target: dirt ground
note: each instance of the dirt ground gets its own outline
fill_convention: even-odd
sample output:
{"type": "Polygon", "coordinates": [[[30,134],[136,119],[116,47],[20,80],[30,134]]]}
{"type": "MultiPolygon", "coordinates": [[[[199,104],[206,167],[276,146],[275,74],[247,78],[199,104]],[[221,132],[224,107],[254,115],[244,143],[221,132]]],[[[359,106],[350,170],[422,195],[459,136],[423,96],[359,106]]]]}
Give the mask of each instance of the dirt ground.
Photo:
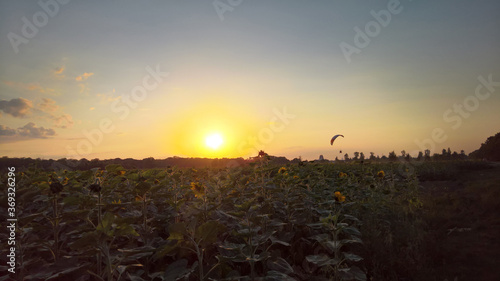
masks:
{"type": "Polygon", "coordinates": [[[486,280],[491,281],[500,280],[500,163],[492,163],[492,168],[478,171],[465,171],[456,179],[452,181],[431,181],[421,182],[424,219],[429,233],[426,239],[426,251],[429,255],[429,269],[433,276],[427,276],[429,280],[449,281],[474,280],[486,280]]]}

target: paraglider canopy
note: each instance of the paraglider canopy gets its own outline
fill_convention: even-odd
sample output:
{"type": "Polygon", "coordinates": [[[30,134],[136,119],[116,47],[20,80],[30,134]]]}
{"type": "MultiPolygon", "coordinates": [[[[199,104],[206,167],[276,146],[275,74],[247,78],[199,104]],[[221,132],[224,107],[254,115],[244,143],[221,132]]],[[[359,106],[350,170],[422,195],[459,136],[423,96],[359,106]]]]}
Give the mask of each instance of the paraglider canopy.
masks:
{"type": "Polygon", "coordinates": [[[340,134],[336,134],[338,135],[333,136],[330,142],[332,146],[333,144],[337,137],[338,139],[339,135],[340,137],[344,137],[344,136],[340,134]]]}

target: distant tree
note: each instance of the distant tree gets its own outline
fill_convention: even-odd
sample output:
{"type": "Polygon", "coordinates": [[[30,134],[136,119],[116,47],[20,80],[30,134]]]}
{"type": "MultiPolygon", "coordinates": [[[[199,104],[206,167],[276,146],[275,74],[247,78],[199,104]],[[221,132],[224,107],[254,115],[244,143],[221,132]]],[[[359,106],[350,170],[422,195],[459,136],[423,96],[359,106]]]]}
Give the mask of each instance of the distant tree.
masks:
{"type": "Polygon", "coordinates": [[[344,160],[346,161],[350,160],[347,152],[344,156],[344,160]]]}
{"type": "Polygon", "coordinates": [[[421,152],[420,150],[417,157],[417,160],[420,160],[418,161],[422,160],[423,156],[422,150],[421,152]]]}
{"type": "Polygon", "coordinates": [[[360,153],[358,152],[354,152],[354,156],[353,160],[358,160],[359,158],[360,153]]]}
{"type": "Polygon", "coordinates": [[[464,149],[463,151],[462,149],[459,155],[460,159],[464,160],[465,159],[467,158],[467,154],[466,156],[464,149]]]}
{"type": "Polygon", "coordinates": [[[365,156],[363,152],[360,152],[360,160],[363,161],[365,160],[365,156]]]}
{"type": "Polygon", "coordinates": [[[389,157],[388,157],[390,161],[395,161],[397,160],[397,156],[394,151],[393,151],[389,153],[389,157]]]}
{"type": "Polygon", "coordinates": [[[494,136],[489,136],[485,142],[481,144],[480,149],[476,150],[469,154],[469,157],[477,159],[486,159],[490,161],[500,161],[500,133],[498,133],[494,136]]]}
{"type": "Polygon", "coordinates": [[[368,159],[373,160],[377,159],[376,158],[374,154],[374,152],[370,152],[370,158],[368,159]]]}
{"type": "Polygon", "coordinates": [[[432,160],[431,159],[431,151],[428,149],[427,148],[424,152],[425,157],[424,155],[426,161],[432,160]]]}
{"type": "Polygon", "coordinates": [[[406,157],[406,152],[407,151],[403,150],[401,151],[401,155],[403,158],[406,157]]]}

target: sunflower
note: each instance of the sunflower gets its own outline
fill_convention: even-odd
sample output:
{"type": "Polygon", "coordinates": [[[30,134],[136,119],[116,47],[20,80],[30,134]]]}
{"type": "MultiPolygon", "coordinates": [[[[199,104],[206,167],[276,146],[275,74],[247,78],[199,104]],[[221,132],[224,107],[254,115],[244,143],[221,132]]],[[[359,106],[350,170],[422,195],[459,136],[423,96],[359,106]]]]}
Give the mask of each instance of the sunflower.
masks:
{"type": "Polygon", "coordinates": [[[50,189],[53,194],[57,194],[60,193],[63,189],[63,185],[58,181],[54,182],[53,181],[50,185],[50,189]]]}
{"type": "Polygon", "coordinates": [[[340,193],[342,192],[337,191],[334,193],[335,199],[336,201],[340,202],[344,202],[346,198],[345,196],[340,193]]]}
{"type": "Polygon", "coordinates": [[[198,182],[191,182],[191,189],[194,193],[197,198],[201,196],[203,196],[205,189],[203,185],[198,182]]]}

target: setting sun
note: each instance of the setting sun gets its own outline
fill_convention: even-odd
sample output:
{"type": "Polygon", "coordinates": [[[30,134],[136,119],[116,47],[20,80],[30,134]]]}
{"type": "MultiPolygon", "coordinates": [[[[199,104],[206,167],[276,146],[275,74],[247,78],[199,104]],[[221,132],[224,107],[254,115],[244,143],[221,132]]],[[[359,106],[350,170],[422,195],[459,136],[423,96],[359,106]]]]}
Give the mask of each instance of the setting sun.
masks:
{"type": "Polygon", "coordinates": [[[213,134],[208,136],[207,136],[205,140],[206,145],[214,150],[219,148],[223,143],[223,140],[220,134],[213,134]]]}

